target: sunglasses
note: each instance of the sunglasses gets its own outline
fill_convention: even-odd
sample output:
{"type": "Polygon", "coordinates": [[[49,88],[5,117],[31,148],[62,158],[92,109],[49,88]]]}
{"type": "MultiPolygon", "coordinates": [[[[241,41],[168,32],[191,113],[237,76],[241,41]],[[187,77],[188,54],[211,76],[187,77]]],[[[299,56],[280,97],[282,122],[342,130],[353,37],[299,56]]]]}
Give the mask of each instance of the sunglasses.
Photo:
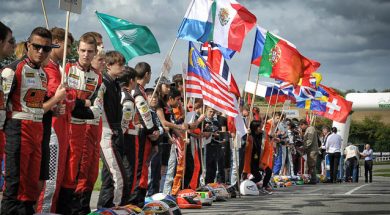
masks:
{"type": "Polygon", "coordinates": [[[47,52],[46,53],[51,51],[52,50],[52,46],[46,46],[33,43],[31,43],[31,44],[35,50],[39,51],[41,48],[43,52],[47,52]]]}

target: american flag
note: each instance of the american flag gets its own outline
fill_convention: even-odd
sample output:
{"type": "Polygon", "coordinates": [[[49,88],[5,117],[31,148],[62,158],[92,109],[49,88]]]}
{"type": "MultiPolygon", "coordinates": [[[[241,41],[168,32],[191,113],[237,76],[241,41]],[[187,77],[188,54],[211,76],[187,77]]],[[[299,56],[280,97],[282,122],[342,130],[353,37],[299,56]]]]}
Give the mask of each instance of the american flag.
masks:
{"type": "Polygon", "coordinates": [[[187,97],[203,98],[203,103],[208,106],[229,116],[235,117],[238,113],[238,109],[236,107],[236,99],[234,94],[229,91],[229,87],[224,79],[218,74],[211,72],[205,60],[203,59],[198,51],[190,41],[189,48],[188,73],[187,72],[186,89],[187,97]]]}
{"type": "Polygon", "coordinates": [[[229,91],[236,95],[238,97],[240,97],[240,92],[235,80],[232,74],[229,69],[229,67],[225,59],[227,57],[232,58],[235,53],[235,51],[220,47],[220,46],[212,42],[205,42],[201,47],[200,53],[202,57],[206,60],[211,72],[218,74],[223,78],[222,81],[224,81],[227,85],[229,87],[229,91]]]}

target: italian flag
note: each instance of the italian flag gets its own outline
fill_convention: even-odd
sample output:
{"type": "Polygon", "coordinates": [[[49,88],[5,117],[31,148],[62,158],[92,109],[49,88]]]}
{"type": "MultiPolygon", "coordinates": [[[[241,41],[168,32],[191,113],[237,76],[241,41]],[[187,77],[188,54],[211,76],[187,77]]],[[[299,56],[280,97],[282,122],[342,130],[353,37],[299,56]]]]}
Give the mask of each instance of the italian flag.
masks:
{"type": "Polygon", "coordinates": [[[213,24],[213,31],[209,40],[224,47],[237,51],[240,51],[242,46],[243,41],[247,33],[253,28],[257,21],[256,16],[251,13],[244,7],[234,0],[216,0],[212,6],[213,24]]]}
{"type": "Polygon", "coordinates": [[[268,31],[266,34],[266,38],[262,54],[262,58],[259,69],[259,75],[272,78],[278,79],[296,85],[302,77],[309,75],[314,72],[320,67],[320,63],[307,58],[301,55],[295,47],[294,45],[285,40],[284,40],[268,31]]]}

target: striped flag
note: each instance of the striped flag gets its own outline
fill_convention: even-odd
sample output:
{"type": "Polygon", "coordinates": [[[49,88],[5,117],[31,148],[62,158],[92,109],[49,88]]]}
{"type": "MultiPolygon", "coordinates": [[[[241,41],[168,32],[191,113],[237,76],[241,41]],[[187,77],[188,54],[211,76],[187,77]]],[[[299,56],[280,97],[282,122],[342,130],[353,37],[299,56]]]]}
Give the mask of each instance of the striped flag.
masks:
{"type": "Polygon", "coordinates": [[[187,75],[186,86],[187,97],[203,98],[203,103],[208,106],[229,116],[235,117],[238,113],[236,106],[235,99],[235,95],[229,91],[229,87],[221,76],[210,71],[205,60],[203,59],[198,51],[190,41],[189,46],[188,71],[187,75]]]}
{"type": "MultiPolygon", "coordinates": [[[[216,44],[212,42],[207,42],[202,45],[201,44],[201,49],[200,53],[203,58],[207,61],[207,64],[212,72],[213,72],[220,75],[229,87],[229,91],[236,95],[238,97],[240,97],[240,92],[235,80],[232,74],[229,70],[229,67],[224,57],[224,56],[223,52],[227,50],[221,50],[221,48],[216,44]]],[[[234,55],[234,51],[229,51],[233,52],[234,55]]]]}

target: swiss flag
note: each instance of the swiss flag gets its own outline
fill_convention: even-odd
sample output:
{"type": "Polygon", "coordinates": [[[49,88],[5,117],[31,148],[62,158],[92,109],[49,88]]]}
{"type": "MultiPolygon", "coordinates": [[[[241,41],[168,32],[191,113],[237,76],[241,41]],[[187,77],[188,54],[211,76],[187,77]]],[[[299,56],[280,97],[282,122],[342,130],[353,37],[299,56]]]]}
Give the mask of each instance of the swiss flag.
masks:
{"type": "Polygon", "coordinates": [[[322,85],[320,86],[329,94],[328,96],[328,100],[326,104],[326,111],[324,112],[315,112],[319,115],[327,118],[341,123],[345,123],[348,116],[352,109],[352,102],[346,100],[338,94],[332,89],[322,85]]]}

